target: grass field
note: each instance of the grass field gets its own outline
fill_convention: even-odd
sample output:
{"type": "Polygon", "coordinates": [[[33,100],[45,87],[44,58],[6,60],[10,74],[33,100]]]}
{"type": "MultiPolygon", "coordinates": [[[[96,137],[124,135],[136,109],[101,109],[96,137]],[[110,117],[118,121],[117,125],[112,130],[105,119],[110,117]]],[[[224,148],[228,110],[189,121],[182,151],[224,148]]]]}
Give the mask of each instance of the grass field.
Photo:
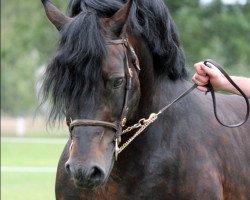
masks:
{"type": "Polygon", "coordinates": [[[57,164],[59,158],[65,143],[66,143],[66,138],[47,138],[43,139],[39,138],[8,138],[2,137],[1,140],[1,200],[51,200],[55,199],[54,194],[55,177],[57,164]]]}

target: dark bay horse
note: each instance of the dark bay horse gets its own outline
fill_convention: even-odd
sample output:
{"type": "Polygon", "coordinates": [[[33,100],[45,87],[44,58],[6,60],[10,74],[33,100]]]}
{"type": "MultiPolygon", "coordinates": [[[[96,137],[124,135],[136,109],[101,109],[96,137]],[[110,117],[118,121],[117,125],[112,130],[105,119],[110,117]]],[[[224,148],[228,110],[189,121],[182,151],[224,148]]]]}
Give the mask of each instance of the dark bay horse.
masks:
{"type": "MultiPolygon", "coordinates": [[[[148,118],[151,113],[156,113],[192,85],[187,79],[188,75],[183,51],[180,47],[178,36],[174,23],[165,5],[162,0],[138,0],[123,2],[116,0],[72,0],[69,5],[70,17],[66,16],[57,9],[50,1],[42,0],[47,16],[60,32],[60,40],[58,48],[51,62],[47,68],[43,85],[43,91],[45,99],[50,98],[52,102],[51,121],[66,114],[70,131],[70,137],[61,156],[58,166],[56,182],[56,199],[67,200],[89,199],[98,200],[134,200],[138,199],[163,200],[177,199],[186,200],[245,200],[250,199],[250,125],[249,121],[239,128],[231,129],[221,126],[214,117],[211,98],[195,90],[177,102],[150,124],[142,132],[118,157],[117,162],[114,155],[117,149],[117,144],[121,145],[137,131],[123,135],[120,142],[121,129],[131,126],[143,118],[148,118]]],[[[234,95],[230,96],[218,94],[217,99],[220,116],[225,122],[234,123],[239,120],[245,113],[244,102],[242,98],[234,95]]]]}

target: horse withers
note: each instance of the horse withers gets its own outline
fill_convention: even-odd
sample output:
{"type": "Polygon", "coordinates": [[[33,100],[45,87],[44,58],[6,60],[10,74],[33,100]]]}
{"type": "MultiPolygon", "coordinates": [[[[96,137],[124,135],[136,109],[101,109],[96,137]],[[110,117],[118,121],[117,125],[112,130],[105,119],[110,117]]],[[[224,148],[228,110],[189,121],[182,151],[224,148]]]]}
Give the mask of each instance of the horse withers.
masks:
{"type": "MultiPolygon", "coordinates": [[[[121,135],[122,131],[128,127],[132,127],[141,119],[149,117],[151,113],[155,113],[192,85],[187,80],[187,70],[183,52],[179,45],[179,41],[175,26],[163,1],[157,0],[128,1],[125,5],[115,0],[106,0],[101,3],[96,0],[75,0],[70,2],[71,17],[64,16],[50,1],[43,1],[48,18],[60,32],[60,42],[56,54],[47,68],[43,88],[45,99],[50,97],[52,101],[51,119],[55,119],[65,113],[70,130],[70,137],[61,156],[58,166],[56,182],[56,199],[107,199],[112,200],[119,199],[203,199],[215,200],[228,199],[248,199],[250,195],[250,136],[250,126],[249,122],[238,128],[231,129],[220,126],[213,115],[211,98],[195,91],[180,100],[149,125],[145,129],[119,156],[116,162],[117,145],[121,146],[138,131],[121,135]]],[[[219,116],[229,122],[237,121],[244,112],[244,104],[241,98],[236,96],[217,95],[218,109],[223,112],[219,116]]]]}

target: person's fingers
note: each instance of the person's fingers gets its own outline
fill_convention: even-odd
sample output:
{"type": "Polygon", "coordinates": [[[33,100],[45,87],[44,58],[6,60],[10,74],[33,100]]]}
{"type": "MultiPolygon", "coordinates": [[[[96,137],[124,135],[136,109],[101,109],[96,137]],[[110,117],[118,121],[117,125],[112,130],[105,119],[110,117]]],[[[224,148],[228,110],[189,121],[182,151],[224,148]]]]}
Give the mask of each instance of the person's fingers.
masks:
{"type": "Polygon", "coordinates": [[[206,74],[204,70],[202,70],[204,69],[202,68],[206,66],[201,62],[194,64],[194,68],[195,68],[197,74],[205,76],[206,74]]]}
{"type": "Polygon", "coordinates": [[[198,85],[202,86],[207,84],[209,79],[209,77],[207,76],[202,76],[196,73],[196,74],[193,75],[192,80],[192,81],[198,85]]]}
{"type": "Polygon", "coordinates": [[[213,68],[210,68],[204,65],[201,65],[201,70],[205,73],[210,77],[215,77],[219,74],[217,73],[221,73],[216,69],[218,68],[215,68],[212,64],[211,67],[213,68]]]}
{"type": "Polygon", "coordinates": [[[207,85],[203,83],[196,80],[195,81],[193,80],[194,83],[199,86],[202,86],[207,85]]]}
{"type": "Polygon", "coordinates": [[[209,76],[202,76],[196,73],[195,75],[194,73],[194,80],[195,80],[203,84],[203,85],[208,83],[209,79],[209,76]]]}
{"type": "Polygon", "coordinates": [[[202,86],[197,86],[197,89],[203,92],[207,92],[208,90],[206,87],[202,86]]]}

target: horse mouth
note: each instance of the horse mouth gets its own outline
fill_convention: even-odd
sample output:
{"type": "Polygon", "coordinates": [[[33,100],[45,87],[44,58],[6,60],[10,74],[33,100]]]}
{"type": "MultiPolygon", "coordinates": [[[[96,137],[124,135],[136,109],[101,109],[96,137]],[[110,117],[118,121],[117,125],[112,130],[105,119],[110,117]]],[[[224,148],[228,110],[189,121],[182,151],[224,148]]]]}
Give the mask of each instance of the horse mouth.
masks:
{"type": "Polygon", "coordinates": [[[95,190],[103,185],[105,183],[102,181],[94,181],[96,182],[85,180],[86,181],[78,180],[74,178],[73,181],[74,179],[74,183],[77,188],[85,190],[95,190]]]}
{"type": "Polygon", "coordinates": [[[96,189],[102,186],[105,182],[105,180],[103,179],[90,179],[86,177],[73,176],[73,180],[76,187],[80,189],[89,190],[91,191],[96,189]]]}

